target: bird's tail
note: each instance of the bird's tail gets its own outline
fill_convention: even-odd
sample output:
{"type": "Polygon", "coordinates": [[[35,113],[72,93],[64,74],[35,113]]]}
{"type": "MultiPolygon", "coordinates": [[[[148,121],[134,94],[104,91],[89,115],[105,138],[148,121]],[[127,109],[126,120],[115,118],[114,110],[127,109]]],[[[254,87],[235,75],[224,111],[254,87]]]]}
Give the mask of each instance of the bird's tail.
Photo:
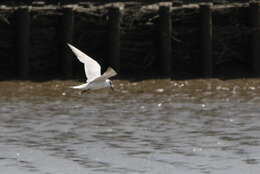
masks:
{"type": "Polygon", "coordinates": [[[87,85],[86,83],[84,84],[83,84],[76,86],[72,86],[69,88],[76,89],[86,89],[87,85]]]}

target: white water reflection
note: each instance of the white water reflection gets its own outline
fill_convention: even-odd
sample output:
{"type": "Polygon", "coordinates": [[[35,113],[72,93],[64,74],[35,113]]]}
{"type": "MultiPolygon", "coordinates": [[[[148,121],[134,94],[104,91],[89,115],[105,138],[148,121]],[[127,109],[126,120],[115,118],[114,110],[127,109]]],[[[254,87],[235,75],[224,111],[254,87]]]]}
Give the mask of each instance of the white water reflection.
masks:
{"type": "MultiPolygon", "coordinates": [[[[126,95],[118,92],[114,93],[103,91],[99,93],[92,93],[81,96],[77,95],[68,97],[50,97],[46,96],[28,97],[12,97],[7,99],[2,97],[0,101],[0,150],[0,168],[2,173],[9,174],[41,173],[46,174],[80,174],[84,173],[97,174],[105,174],[126,173],[135,174],[147,173],[152,174],[179,173],[183,174],[218,173],[241,173],[246,174],[259,172],[260,152],[259,116],[260,110],[258,100],[240,96],[228,99],[219,97],[200,97],[188,92],[168,94],[134,93],[126,95]]],[[[222,96],[233,96],[232,90],[222,96]]],[[[206,92],[205,96],[210,95],[206,92]]]]}

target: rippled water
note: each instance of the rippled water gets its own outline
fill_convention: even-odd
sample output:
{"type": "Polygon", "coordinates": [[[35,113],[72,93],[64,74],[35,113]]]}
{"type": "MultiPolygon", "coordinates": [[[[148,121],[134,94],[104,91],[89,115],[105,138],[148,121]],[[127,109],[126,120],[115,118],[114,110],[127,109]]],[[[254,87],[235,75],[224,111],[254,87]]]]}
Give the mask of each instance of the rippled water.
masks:
{"type": "Polygon", "coordinates": [[[132,174],[139,174],[143,173],[158,174],[178,173],[183,174],[217,173],[248,174],[260,172],[260,107],[259,86],[260,80],[237,80],[223,81],[222,80],[207,80],[173,81],[163,80],[152,80],[137,82],[115,81],[116,91],[104,90],[81,94],[66,87],[78,83],[69,81],[53,81],[40,83],[15,81],[11,82],[0,82],[0,173],[11,174],[35,173],[44,174],[113,174],[117,173],[132,174]]]}

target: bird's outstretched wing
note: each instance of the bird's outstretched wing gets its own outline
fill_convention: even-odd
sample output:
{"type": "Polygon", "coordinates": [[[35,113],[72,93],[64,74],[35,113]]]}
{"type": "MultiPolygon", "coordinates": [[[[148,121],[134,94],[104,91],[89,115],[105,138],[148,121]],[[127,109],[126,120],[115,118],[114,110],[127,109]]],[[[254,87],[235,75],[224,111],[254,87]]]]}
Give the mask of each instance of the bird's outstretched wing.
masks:
{"type": "Polygon", "coordinates": [[[81,62],[84,64],[85,72],[88,82],[89,82],[101,76],[101,68],[99,64],[93,59],[75,47],[68,43],[67,44],[79,60],[81,62]]]}
{"type": "Polygon", "coordinates": [[[104,81],[109,78],[114,76],[118,74],[116,72],[113,68],[109,67],[108,68],[105,72],[104,74],[97,78],[93,80],[93,82],[100,81],[104,81]]]}

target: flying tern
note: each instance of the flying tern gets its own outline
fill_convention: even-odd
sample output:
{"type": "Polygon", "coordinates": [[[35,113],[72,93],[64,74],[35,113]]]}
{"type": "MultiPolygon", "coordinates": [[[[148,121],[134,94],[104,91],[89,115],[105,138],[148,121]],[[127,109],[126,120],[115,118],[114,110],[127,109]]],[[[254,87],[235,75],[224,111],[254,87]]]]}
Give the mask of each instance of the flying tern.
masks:
{"type": "Polygon", "coordinates": [[[85,74],[87,79],[86,83],[76,86],[74,86],[70,87],[74,89],[89,90],[94,90],[104,88],[109,88],[113,89],[112,81],[108,79],[118,74],[116,72],[113,68],[109,67],[108,68],[105,72],[105,73],[101,75],[101,67],[98,62],[97,62],[93,59],[78,49],[72,45],[68,43],[67,44],[78,59],[80,62],[84,64],[85,74]]]}

